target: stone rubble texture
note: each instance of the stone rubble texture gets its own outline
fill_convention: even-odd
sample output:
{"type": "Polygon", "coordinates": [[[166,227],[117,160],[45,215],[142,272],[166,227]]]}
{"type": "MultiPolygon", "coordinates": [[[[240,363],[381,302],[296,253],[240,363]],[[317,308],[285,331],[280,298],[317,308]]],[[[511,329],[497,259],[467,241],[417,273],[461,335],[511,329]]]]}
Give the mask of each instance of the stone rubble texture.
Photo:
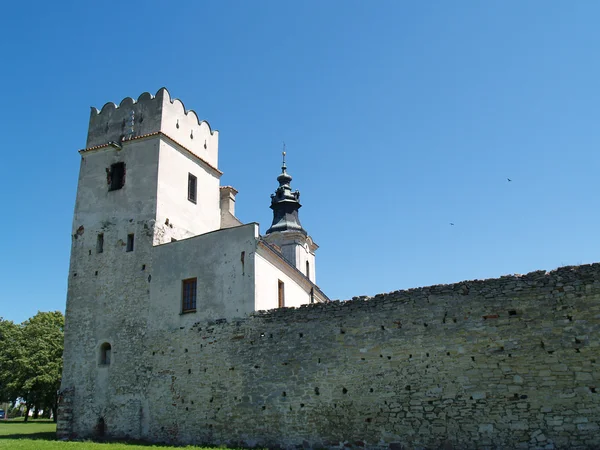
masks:
{"type": "Polygon", "coordinates": [[[240,320],[203,321],[175,329],[147,329],[143,321],[124,313],[120,339],[131,341],[136,352],[115,357],[115,362],[99,380],[81,380],[81,384],[63,392],[58,428],[60,437],[93,438],[100,416],[106,421],[106,435],[113,438],[139,438],[155,442],[296,448],[381,448],[400,449],[455,448],[591,449],[600,447],[600,263],[494,279],[420,288],[337,302],[259,312],[240,320]],[[76,403],[73,398],[96,398],[100,389],[107,402],[76,403]]]}

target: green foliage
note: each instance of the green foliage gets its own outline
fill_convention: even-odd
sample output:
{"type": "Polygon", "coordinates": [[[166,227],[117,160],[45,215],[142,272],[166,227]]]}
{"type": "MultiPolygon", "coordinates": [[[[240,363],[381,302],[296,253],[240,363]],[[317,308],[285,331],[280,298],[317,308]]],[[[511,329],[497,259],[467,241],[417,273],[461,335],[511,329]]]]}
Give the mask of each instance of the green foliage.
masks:
{"type": "Polygon", "coordinates": [[[64,317],[61,312],[39,312],[33,317],[19,325],[0,319],[0,400],[14,402],[21,398],[26,404],[28,411],[33,408],[36,412],[40,409],[47,411],[53,411],[56,418],[57,394],[61,381],[64,325],[64,317]]]}

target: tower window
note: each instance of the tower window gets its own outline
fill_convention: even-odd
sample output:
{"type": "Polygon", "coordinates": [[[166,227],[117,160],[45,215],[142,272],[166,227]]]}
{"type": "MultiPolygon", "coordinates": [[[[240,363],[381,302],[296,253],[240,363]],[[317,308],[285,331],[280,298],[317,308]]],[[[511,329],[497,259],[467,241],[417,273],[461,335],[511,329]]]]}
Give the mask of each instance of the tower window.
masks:
{"type": "Polygon", "coordinates": [[[110,343],[104,342],[100,347],[99,364],[102,365],[110,365],[111,361],[111,347],[110,343]]]}
{"type": "Polygon", "coordinates": [[[101,233],[97,235],[97,244],[96,249],[97,253],[103,253],[104,237],[103,233],[101,233]]]}
{"type": "Polygon", "coordinates": [[[278,307],[281,308],[285,306],[285,289],[284,284],[285,283],[280,280],[278,280],[278,307]]]}
{"type": "Polygon", "coordinates": [[[127,238],[126,251],[128,252],[132,252],[134,249],[134,234],[128,234],[127,238]]]}
{"type": "Polygon", "coordinates": [[[306,261],[306,277],[310,279],[310,265],[309,261],[306,261]]]}
{"type": "Polygon", "coordinates": [[[118,163],[112,164],[108,176],[109,191],[117,190],[122,188],[125,183],[125,162],[120,162],[118,163]]]}
{"type": "Polygon", "coordinates": [[[192,203],[196,203],[197,199],[197,177],[189,173],[188,176],[188,200],[192,202],[192,203]]]}
{"type": "Polygon", "coordinates": [[[190,278],[182,281],[182,313],[191,312],[195,312],[196,310],[197,283],[197,278],[190,278]]]}

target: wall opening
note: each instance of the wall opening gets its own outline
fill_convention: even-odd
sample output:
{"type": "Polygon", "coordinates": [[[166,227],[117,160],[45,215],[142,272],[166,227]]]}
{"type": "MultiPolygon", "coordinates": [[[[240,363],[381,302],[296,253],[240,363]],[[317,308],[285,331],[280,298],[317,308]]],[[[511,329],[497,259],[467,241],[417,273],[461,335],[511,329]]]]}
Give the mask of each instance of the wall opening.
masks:
{"type": "Polygon", "coordinates": [[[310,294],[310,302],[311,304],[314,303],[314,288],[311,287],[310,294]]]}
{"type": "Polygon", "coordinates": [[[101,233],[97,235],[97,241],[96,252],[99,253],[103,253],[104,239],[104,235],[105,234],[101,233]]]}
{"type": "Polygon", "coordinates": [[[310,279],[310,265],[309,261],[306,261],[306,277],[310,279]]]}
{"type": "Polygon", "coordinates": [[[193,203],[196,204],[197,200],[197,177],[190,173],[188,173],[188,200],[193,203]]]}
{"type": "Polygon", "coordinates": [[[124,186],[125,182],[125,162],[120,162],[118,163],[112,164],[110,169],[109,176],[109,191],[118,190],[124,186]]]}
{"type": "Polygon", "coordinates": [[[106,425],[105,421],[103,417],[100,417],[97,422],[95,429],[95,435],[99,437],[103,437],[105,434],[106,429],[106,425]]]}
{"type": "Polygon", "coordinates": [[[281,308],[285,306],[285,289],[284,284],[285,283],[280,280],[278,280],[278,307],[281,308]]]}
{"type": "Polygon", "coordinates": [[[132,252],[134,249],[134,234],[128,234],[127,238],[126,251],[128,252],[132,252]]]}
{"type": "Polygon", "coordinates": [[[194,312],[196,311],[197,289],[197,278],[190,278],[182,281],[182,313],[194,312]]]}
{"type": "Polygon", "coordinates": [[[111,344],[107,342],[104,342],[100,347],[99,364],[102,365],[110,365],[111,361],[111,344]]]}

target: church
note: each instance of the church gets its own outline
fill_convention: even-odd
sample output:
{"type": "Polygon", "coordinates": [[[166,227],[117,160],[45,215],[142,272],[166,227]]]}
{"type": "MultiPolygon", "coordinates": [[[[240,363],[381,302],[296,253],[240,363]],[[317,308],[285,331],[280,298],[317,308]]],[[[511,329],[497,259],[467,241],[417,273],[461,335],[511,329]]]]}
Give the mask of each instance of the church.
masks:
{"type": "MultiPolygon", "coordinates": [[[[221,172],[218,167],[218,132],[162,88],[154,96],[145,92],[136,100],[125,98],[118,106],[109,102],[99,111],[92,107],[86,146],[80,151],[81,161],[74,214],[66,312],[64,370],[61,390],[67,405],[63,405],[63,414],[70,429],[62,435],[82,437],[103,434],[109,417],[134,400],[141,415],[146,414],[139,390],[143,380],[137,378],[149,345],[147,339],[155,330],[166,331],[188,328],[200,322],[219,323],[246,317],[256,311],[330,301],[316,284],[315,253],[318,247],[299,221],[300,193],[292,190],[284,156],[276,190],[271,196],[272,225],[262,236],[257,223],[242,223],[235,215],[236,188],[220,185],[221,172]]],[[[140,437],[140,430],[120,430],[118,435],[140,437]]]]}

